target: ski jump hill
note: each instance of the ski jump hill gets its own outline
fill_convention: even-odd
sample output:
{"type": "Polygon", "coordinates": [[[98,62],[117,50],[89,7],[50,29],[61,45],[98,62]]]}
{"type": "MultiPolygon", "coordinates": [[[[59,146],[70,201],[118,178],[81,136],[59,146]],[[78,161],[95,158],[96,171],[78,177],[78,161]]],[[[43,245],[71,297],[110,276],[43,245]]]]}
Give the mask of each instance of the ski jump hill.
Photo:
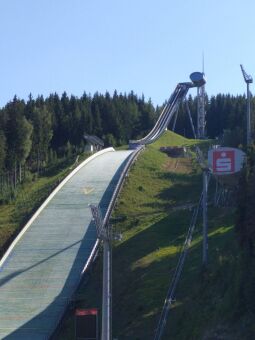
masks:
{"type": "Polygon", "coordinates": [[[202,73],[196,72],[190,75],[192,82],[179,83],[164,108],[155,125],[148,135],[142,139],[129,142],[129,150],[121,151],[116,151],[112,148],[105,149],[88,158],[67,176],[52,193],[27,223],[11,245],[0,262],[0,339],[30,340],[49,339],[58,325],[83,275],[87,270],[95,255],[99,242],[89,206],[89,204],[99,204],[104,220],[109,219],[117,197],[128,171],[146,144],[152,143],[161,136],[190,88],[204,85],[204,79],[202,73]]]}

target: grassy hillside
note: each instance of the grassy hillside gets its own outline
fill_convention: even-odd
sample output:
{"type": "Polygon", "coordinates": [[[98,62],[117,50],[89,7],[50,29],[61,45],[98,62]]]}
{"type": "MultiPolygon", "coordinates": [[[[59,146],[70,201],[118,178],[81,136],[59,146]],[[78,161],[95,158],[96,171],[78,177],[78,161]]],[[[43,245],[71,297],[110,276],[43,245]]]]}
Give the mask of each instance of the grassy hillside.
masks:
{"type": "MultiPolygon", "coordinates": [[[[160,146],[180,145],[193,146],[197,141],[188,140],[167,131],[159,141],[146,148],[132,169],[120,197],[112,219],[113,228],[123,233],[122,241],[114,244],[113,255],[113,337],[122,340],[151,340],[154,334],[169,284],[177,262],[180,248],[184,241],[192,213],[192,207],[197,203],[202,187],[202,176],[195,160],[186,158],[171,158],[158,150],[160,146]]],[[[201,224],[197,227],[176,295],[176,301],[170,311],[164,339],[248,339],[253,330],[246,318],[244,326],[239,318],[237,297],[238,286],[239,253],[233,229],[234,211],[230,208],[217,208],[209,207],[209,265],[207,271],[202,268],[201,224]]],[[[84,284],[76,294],[76,307],[96,307],[101,309],[101,279],[102,269],[100,257],[93,269],[89,282],[84,284]]],[[[69,317],[65,322],[57,339],[74,339],[74,320],[71,312],[69,317]]],[[[213,183],[210,190],[213,191],[213,183]]]]}

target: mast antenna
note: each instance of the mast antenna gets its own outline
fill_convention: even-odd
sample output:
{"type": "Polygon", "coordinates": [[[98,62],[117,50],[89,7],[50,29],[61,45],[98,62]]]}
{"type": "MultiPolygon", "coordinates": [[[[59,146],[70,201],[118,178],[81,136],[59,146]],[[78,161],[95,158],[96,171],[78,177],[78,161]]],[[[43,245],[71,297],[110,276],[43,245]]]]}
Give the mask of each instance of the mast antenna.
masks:
{"type": "Polygon", "coordinates": [[[252,76],[247,74],[244,69],[242,64],[240,65],[244,80],[246,84],[247,88],[247,113],[246,117],[247,133],[247,146],[251,144],[252,142],[252,137],[251,118],[251,95],[249,87],[250,84],[253,83],[253,79],[252,76]]]}
{"type": "Polygon", "coordinates": [[[204,64],[204,50],[202,53],[202,73],[205,74],[204,69],[205,69],[204,64]]]}

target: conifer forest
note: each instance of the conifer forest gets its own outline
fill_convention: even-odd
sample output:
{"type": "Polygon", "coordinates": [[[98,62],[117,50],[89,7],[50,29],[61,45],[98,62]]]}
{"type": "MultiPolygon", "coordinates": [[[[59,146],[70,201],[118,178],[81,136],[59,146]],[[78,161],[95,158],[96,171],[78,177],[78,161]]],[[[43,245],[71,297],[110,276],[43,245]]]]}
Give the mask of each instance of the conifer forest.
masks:
{"type": "MultiPolygon", "coordinates": [[[[161,111],[162,107],[154,106],[151,100],[145,100],[144,96],[140,97],[132,92],[126,95],[115,91],[113,95],[96,93],[92,96],[85,93],[79,98],[72,95],[68,96],[65,92],[60,96],[56,93],[50,95],[46,98],[39,96],[35,99],[30,95],[27,101],[15,97],[0,110],[0,190],[2,194],[9,188],[13,189],[27,176],[32,173],[39,173],[59,160],[81,152],[84,148],[84,133],[95,135],[103,139],[105,145],[119,146],[128,143],[128,139],[134,139],[145,135],[152,127],[161,111]]],[[[245,96],[235,96],[220,94],[206,99],[207,122],[206,129],[209,138],[224,138],[225,143],[229,146],[236,146],[244,143],[245,112],[245,96]]],[[[192,131],[184,104],[179,111],[175,132],[188,137],[192,138],[192,131]]],[[[189,96],[188,101],[194,122],[196,115],[196,98],[189,96]]]]}

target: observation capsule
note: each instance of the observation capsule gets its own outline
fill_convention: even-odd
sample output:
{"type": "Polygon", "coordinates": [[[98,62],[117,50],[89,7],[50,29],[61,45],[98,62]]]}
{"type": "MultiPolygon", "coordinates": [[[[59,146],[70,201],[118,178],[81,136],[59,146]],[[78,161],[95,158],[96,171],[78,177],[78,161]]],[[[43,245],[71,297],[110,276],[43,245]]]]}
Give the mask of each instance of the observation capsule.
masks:
{"type": "Polygon", "coordinates": [[[190,78],[194,85],[198,87],[203,86],[206,82],[204,75],[204,73],[198,72],[193,72],[190,76],[190,78]]]}

